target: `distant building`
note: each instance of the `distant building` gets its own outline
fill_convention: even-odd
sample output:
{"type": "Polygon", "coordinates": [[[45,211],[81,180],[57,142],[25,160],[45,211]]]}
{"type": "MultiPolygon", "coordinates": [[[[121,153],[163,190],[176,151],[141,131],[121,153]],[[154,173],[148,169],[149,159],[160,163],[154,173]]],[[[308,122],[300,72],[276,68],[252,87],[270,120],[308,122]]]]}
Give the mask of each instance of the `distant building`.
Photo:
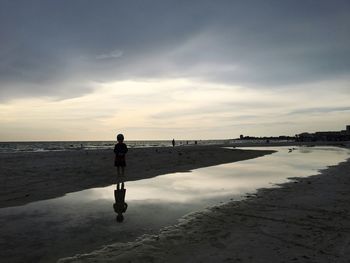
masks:
{"type": "Polygon", "coordinates": [[[350,125],[346,125],[346,130],[338,131],[329,131],[310,133],[303,133],[296,135],[297,141],[349,141],[350,139],[350,125]]]}

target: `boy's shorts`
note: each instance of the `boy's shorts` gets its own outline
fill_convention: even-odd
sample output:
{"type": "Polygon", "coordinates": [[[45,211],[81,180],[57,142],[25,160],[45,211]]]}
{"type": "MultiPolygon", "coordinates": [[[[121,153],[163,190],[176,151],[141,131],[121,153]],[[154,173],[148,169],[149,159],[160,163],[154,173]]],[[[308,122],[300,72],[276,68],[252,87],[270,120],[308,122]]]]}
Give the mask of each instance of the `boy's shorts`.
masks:
{"type": "Polygon", "coordinates": [[[125,167],[126,165],[125,158],[121,158],[119,157],[118,159],[118,156],[116,156],[114,164],[115,167],[125,167]]]}

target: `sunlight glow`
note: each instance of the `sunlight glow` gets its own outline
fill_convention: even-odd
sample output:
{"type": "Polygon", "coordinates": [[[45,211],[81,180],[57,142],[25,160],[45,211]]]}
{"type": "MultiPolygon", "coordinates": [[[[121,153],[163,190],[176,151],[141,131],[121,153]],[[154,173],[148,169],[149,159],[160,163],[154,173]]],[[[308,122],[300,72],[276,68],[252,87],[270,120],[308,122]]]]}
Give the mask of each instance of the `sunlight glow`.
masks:
{"type": "MultiPolygon", "coordinates": [[[[95,88],[93,92],[80,97],[56,101],[48,98],[42,98],[20,99],[0,105],[1,127],[0,137],[5,140],[113,140],[115,132],[120,131],[128,135],[128,140],[139,139],[167,139],[174,137],[185,139],[229,138],[238,137],[240,133],[260,134],[277,134],[284,133],[289,134],[286,126],[298,129],[298,122],[307,127],[310,118],[314,120],[314,124],[321,123],[325,116],[318,114],[311,115],[307,118],[297,115],[288,122],[285,117],[288,113],[299,107],[303,100],[290,96],[284,96],[283,92],[249,89],[237,86],[203,82],[187,79],[153,79],[155,80],[122,81],[98,83],[92,83],[95,88]]],[[[337,118],[333,119],[333,123],[346,122],[348,113],[337,113],[337,118]]],[[[305,92],[304,98],[308,98],[310,94],[305,92]]],[[[318,98],[327,100],[328,96],[318,98]]],[[[331,121],[333,115],[329,113],[331,121]]]]}

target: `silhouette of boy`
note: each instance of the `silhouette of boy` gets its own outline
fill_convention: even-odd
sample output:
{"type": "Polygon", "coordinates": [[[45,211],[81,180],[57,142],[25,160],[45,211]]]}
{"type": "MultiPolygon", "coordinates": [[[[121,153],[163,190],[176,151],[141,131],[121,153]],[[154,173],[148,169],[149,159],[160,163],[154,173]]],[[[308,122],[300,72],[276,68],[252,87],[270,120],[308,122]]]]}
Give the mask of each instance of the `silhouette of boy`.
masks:
{"type": "Polygon", "coordinates": [[[121,187],[119,183],[117,183],[117,188],[118,189],[114,190],[115,203],[113,205],[114,210],[117,214],[116,221],[119,222],[123,222],[124,218],[123,213],[125,213],[127,209],[128,206],[126,202],[125,201],[126,190],[124,187],[124,182],[122,182],[121,185],[121,187]]]}
{"type": "Polygon", "coordinates": [[[117,135],[117,139],[118,143],[117,143],[114,148],[115,158],[115,162],[114,164],[117,168],[118,175],[124,175],[125,166],[126,166],[125,156],[128,151],[128,149],[125,143],[124,142],[124,138],[123,134],[119,134],[117,135]]]}

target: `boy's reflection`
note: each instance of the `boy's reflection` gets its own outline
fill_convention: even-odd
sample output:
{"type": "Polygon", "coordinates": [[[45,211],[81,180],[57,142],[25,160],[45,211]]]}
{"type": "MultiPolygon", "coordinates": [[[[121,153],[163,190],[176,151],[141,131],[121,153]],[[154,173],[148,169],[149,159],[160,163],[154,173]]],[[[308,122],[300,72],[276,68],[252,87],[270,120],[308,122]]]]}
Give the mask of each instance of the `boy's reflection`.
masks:
{"type": "Polygon", "coordinates": [[[116,221],[119,222],[123,222],[124,218],[123,213],[125,213],[127,209],[128,206],[126,202],[125,201],[126,190],[124,185],[124,181],[118,181],[116,190],[114,190],[115,203],[113,205],[114,210],[117,214],[116,221]]]}

